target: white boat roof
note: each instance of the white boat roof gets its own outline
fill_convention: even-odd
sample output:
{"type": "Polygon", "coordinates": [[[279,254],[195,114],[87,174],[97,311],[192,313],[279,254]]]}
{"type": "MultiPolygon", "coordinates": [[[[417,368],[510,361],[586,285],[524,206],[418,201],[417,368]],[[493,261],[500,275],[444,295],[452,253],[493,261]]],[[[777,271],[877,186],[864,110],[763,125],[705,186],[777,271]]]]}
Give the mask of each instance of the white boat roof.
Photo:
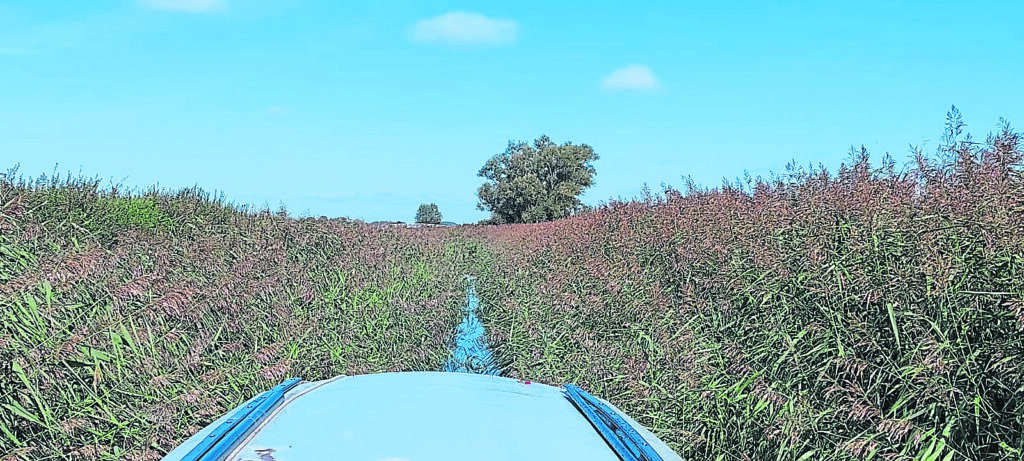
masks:
{"type": "MultiPolygon", "coordinates": [[[[235,461],[348,460],[382,461],[473,460],[603,460],[616,461],[620,459],[596,429],[557,387],[500,377],[467,373],[407,372],[340,377],[325,381],[300,383],[284,394],[284,399],[224,459],[235,461]]],[[[616,409],[665,460],[682,459],[652,434],[627,416],[616,409]]],[[[195,435],[163,459],[180,460],[219,424],[231,416],[231,412],[195,435]]]]}

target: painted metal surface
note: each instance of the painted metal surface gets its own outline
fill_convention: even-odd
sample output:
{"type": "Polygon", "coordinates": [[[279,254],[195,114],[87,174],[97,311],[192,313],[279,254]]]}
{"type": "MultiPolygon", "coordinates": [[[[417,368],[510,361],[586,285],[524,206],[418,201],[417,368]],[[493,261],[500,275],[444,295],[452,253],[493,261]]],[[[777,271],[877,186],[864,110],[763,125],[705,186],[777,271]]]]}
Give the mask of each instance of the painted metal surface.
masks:
{"type": "Polygon", "coordinates": [[[664,461],[660,455],[633,426],[608,405],[572,384],[564,384],[564,392],[567,398],[582,412],[595,428],[622,459],[626,461],[664,461]]]}
{"type": "MultiPolygon", "coordinates": [[[[264,394],[260,394],[243,403],[238,407],[226,413],[209,425],[199,431],[180,445],[172,450],[162,459],[166,460],[182,460],[189,452],[206,438],[217,428],[221,426],[227,420],[239,417],[249,404],[259,398],[264,394]]],[[[316,385],[318,383],[301,382],[284,395],[294,395],[302,390],[316,385]]]]}
{"type": "MultiPolygon", "coordinates": [[[[448,460],[574,460],[615,461],[621,459],[563,392],[561,388],[494,376],[467,373],[409,372],[340,377],[327,381],[300,384],[291,389],[261,422],[223,458],[230,461],[349,460],[397,461],[448,460]]],[[[637,430],[666,461],[682,459],[639,425],[637,430]]],[[[164,459],[178,461],[202,440],[202,431],[164,459]]],[[[637,423],[603,400],[594,398],[631,425],[637,423]]]]}
{"type": "Polygon", "coordinates": [[[229,418],[216,425],[213,430],[182,457],[182,461],[209,461],[222,459],[224,455],[245,435],[257,425],[283,397],[286,392],[300,382],[300,378],[292,378],[253,399],[244,405],[229,418]]]}
{"type": "Polygon", "coordinates": [[[558,388],[479,374],[422,372],[418,373],[392,373],[347,377],[311,390],[278,410],[271,424],[267,424],[230,456],[231,460],[258,460],[269,453],[275,460],[312,460],[335,459],[376,461],[387,460],[465,460],[576,459],[615,461],[619,459],[594,429],[562,395],[558,388]]]}

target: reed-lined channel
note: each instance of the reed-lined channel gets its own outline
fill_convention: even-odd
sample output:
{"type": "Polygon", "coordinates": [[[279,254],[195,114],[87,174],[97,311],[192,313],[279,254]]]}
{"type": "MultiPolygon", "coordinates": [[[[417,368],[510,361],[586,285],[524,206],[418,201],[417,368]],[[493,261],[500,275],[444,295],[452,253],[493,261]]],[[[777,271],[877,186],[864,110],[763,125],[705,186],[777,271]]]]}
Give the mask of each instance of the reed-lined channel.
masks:
{"type": "Polygon", "coordinates": [[[488,346],[486,331],[478,316],[479,300],[476,293],[474,277],[467,276],[465,315],[462,323],[458,326],[455,341],[455,347],[450,357],[443,367],[443,371],[452,372],[474,373],[489,375],[499,375],[500,371],[495,362],[491,351],[488,346]]]}

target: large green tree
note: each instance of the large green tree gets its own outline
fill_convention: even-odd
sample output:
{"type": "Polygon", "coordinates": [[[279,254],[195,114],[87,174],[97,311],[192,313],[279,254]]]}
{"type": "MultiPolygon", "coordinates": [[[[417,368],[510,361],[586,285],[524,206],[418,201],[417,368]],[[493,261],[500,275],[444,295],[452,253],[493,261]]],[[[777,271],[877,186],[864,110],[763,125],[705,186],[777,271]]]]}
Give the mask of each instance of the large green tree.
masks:
{"type": "Polygon", "coordinates": [[[584,208],[579,198],[583,191],[594,184],[595,169],[592,164],[599,157],[589,145],[569,142],[559,145],[553,142],[546,136],[542,136],[530,144],[523,142],[510,142],[505,151],[488,160],[477,174],[487,180],[478,190],[478,209],[492,212],[490,223],[523,223],[548,221],[566,217],[584,208]]]}

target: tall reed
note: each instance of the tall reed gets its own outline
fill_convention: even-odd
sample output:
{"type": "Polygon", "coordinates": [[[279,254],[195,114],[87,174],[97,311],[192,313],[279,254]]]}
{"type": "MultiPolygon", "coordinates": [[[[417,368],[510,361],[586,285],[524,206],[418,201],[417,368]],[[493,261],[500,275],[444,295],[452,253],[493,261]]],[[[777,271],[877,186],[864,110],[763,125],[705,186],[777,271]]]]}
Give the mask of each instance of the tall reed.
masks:
{"type": "Polygon", "coordinates": [[[937,155],[926,156],[916,149],[908,171],[900,171],[889,157],[873,165],[865,149],[852,150],[850,163],[833,174],[823,168],[794,168],[770,179],[751,179],[713,189],[689,188],[630,202],[614,202],[588,214],[545,224],[481,228],[475,232],[500,262],[479,276],[484,319],[506,373],[546,382],[578,382],[635,415],[689,459],[1021,459],[1024,448],[1024,195],[1021,136],[1004,123],[983,143],[970,139],[956,110],[952,111],[937,155]]]}

